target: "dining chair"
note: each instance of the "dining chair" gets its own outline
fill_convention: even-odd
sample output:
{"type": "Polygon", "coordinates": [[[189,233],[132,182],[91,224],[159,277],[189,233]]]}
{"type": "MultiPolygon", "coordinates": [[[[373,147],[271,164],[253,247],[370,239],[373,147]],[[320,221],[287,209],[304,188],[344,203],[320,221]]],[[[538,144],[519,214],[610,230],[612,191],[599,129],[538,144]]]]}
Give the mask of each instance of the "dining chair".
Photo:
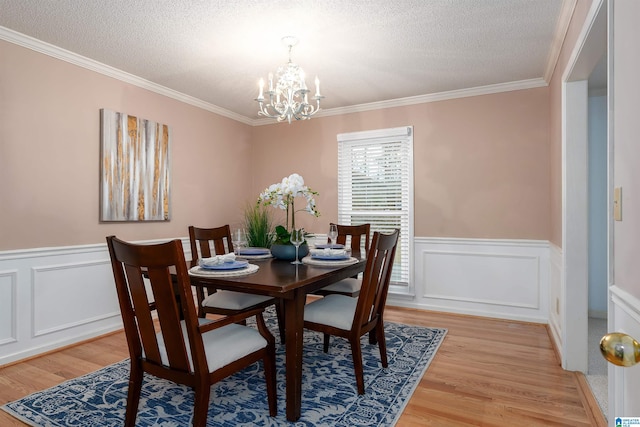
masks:
{"type": "MultiPolygon", "coordinates": [[[[265,308],[276,303],[276,309],[280,331],[281,341],[284,336],[284,321],[282,317],[282,310],[279,302],[273,297],[226,290],[217,290],[213,288],[198,286],[196,290],[198,305],[198,316],[204,318],[207,313],[221,315],[232,315],[247,310],[252,310],[256,308],[265,308]]],[[[228,224],[213,228],[201,228],[193,226],[188,226],[192,259],[191,267],[197,266],[200,259],[232,252],[234,251],[230,227],[228,224]]]]}
{"type": "MultiPolygon", "coordinates": [[[[358,225],[343,225],[337,224],[338,234],[335,242],[346,246],[347,242],[347,237],[349,237],[352,256],[359,256],[363,253],[367,254],[370,244],[370,223],[358,225]]],[[[357,297],[360,291],[361,285],[361,280],[355,277],[344,279],[314,292],[314,294],[326,296],[326,295],[335,294],[345,295],[353,297],[357,297]]]]}
{"type": "Polygon", "coordinates": [[[383,317],[399,233],[398,229],[389,234],[374,233],[372,243],[367,255],[367,260],[362,281],[362,285],[359,296],[355,298],[344,295],[332,294],[309,303],[304,308],[304,328],[323,333],[324,337],[323,347],[324,353],[328,352],[331,335],[348,339],[350,344],[354,367],[358,394],[364,394],[365,390],[364,385],[362,355],[360,336],[369,333],[369,344],[378,344],[382,366],[388,367],[383,317]]]}
{"type": "Polygon", "coordinates": [[[125,415],[125,426],[135,426],[141,393],[144,372],[194,389],[194,405],[193,426],[202,427],[206,426],[211,386],[226,377],[259,361],[263,361],[269,410],[271,416],[277,415],[275,355],[275,340],[265,325],[261,308],[214,320],[198,318],[195,306],[181,240],[151,245],[135,245],[110,236],[106,238],[129,352],[131,365],[125,415]],[[236,323],[251,316],[256,316],[257,329],[236,323]],[[175,299],[175,287],[182,298],[179,304],[175,299]]]}
{"type": "MultiPolygon", "coordinates": [[[[334,224],[337,226],[338,234],[335,242],[346,246],[348,237],[350,240],[350,246],[352,253],[358,254],[362,252],[366,253],[368,251],[370,244],[370,224],[368,223],[358,225],[348,225],[334,224]]],[[[332,222],[330,225],[334,225],[332,222]]]]}

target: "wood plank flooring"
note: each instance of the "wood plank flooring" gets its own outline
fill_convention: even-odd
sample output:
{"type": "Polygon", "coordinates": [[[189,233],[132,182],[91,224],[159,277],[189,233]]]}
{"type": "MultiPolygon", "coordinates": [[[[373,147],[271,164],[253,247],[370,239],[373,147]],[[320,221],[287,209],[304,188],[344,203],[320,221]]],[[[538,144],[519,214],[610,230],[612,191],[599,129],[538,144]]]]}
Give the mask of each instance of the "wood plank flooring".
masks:
{"type": "MultiPolygon", "coordinates": [[[[529,426],[606,426],[606,422],[580,374],[562,370],[544,325],[391,307],[386,307],[386,321],[448,329],[448,334],[398,422],[397,427],[430,426],[529,426]]],[[[0,405],[124,359],[128,357],[124,333],[118,332],[41,356],[0,368],[0,405]]],[[[24,426],[24,424],[0,410],[0,426],[24,426]]]]}

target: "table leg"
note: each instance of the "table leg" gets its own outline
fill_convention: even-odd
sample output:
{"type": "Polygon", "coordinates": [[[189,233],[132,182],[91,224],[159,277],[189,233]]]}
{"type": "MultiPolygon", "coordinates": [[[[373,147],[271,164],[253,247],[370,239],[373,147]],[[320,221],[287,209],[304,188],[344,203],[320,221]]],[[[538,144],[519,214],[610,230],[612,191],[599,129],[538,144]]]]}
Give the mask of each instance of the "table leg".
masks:
{"type": "Polygon", "coordinates": [[[304,292],[296,291],[293,299],[286,299],[284,303],[285,307],[285,327],[286,339],[285,343],[286,353],[286,412],[287,420],[292,421],[299,420],[301,413],[302,375],[303,330],[304,308],[306,296],[304,292]]]}

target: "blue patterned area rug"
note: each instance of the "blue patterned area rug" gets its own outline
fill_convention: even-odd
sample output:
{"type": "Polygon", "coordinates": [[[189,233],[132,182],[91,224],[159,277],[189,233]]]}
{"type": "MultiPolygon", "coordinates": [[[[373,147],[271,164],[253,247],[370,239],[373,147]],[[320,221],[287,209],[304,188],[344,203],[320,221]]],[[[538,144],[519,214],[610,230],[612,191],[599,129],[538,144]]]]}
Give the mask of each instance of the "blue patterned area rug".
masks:
{"type": "MultiPolygon", "coordinates": [[[[387,370],[381,367],[378,346],[368,344],[368,336],[362,338],[364,373],[366,393],[360,397],[357,393],[349,344],[345,339],[332,337],[328,355],[322,352],[322,335],[305,330],[303,373],[302,417],[295,423],[287,422],[285,412],[285,385],[284,346],[278,345],[278,416],[272,419],[268,414],[265,383],[261,364],[256,364],[216,384],[212,388],[207,427],[268,426],[391,426],[395,424],[434,356],[447,331],[387,322],[385,326],[389,364],[387,370]]],[[[123,425],[128,384],[129,362],[125,360],[89,374],[7,404],[2,409],[31,426],[53,427],[68,426],[82,426],[119,427],[123,425]]],[[[191,425],[193,406],[193,392],[188,388],[145,374],[139,411],[136,426],[182,427],[191,425]]],[[[277,328],[271,315],[266,320],[277,338],[277,328]]]]}

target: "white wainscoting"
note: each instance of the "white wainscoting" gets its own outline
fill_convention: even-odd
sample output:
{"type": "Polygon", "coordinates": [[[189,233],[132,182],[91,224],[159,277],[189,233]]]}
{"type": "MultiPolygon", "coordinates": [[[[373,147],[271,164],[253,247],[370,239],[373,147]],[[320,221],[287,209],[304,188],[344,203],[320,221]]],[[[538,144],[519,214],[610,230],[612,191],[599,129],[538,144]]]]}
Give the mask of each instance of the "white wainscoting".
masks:
{"type": "MultiPolygon", "coordinates": [[[[5,364],[122,328],[106,243],[72,247],[46,248],[0,252],[0,365],[5,364]]],[[[549,319],[549,245],[547,241],[468,239],[415,238],[414,296],[390,295],[387,303],[394,305],[491,317],[547,323],[549,319]]],[[[191,259],[188,238],[182,238],[186,258],[191,259]]]]}
{"type": "Polygon", "coordinates": [[[432,310],[501,318],[547,323],[549,316],[549,245],[548,241],[436,238],[415,238],[414,295],[412,299],[399,295],[389,294],[388,304],[432,310]]]}
{"type": "MultiPolygon", "coordinates": [[[[120,329],[122,325],[108,252],[105,244],[9,251],[0,252],[0,366],[9,363],[80,341],[120,329]]],[[[188,238],[182,238],[186,258],[190,259],[188,238]]]]}
{"type": "MultiPolygon", "coordinates": [[[[628,368],[620,367],[608,363],[608,375],[610,379],[609,402],[609,421],[616,417],[637,417],[640,411],[640,367],[636,366],[628,368]]],[[[621,289],[617,286],[611,286],[609,294],[611,299],[608,324],[608,330],[626,333],[640,341],[640,299],[621,289]]]]}

